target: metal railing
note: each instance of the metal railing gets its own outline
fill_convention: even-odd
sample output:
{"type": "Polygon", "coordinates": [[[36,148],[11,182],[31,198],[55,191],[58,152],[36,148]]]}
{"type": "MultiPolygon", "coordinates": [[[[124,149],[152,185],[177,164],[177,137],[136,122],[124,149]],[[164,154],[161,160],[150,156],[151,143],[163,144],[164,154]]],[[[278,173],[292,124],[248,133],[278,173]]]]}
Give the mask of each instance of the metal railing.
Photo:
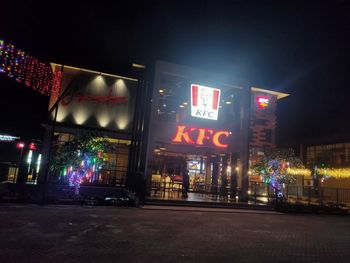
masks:
{"type": "MultiPolygon", "coordinates": [[[[307,187],[296,185],[285,185],[281,190],[286,201],[292,204],[298,203],[308,205],[325,206],[346,207],[350,207],[350,189],[341,188],[313,187],[307,187]]],[[[250,199],[256,203],[273,202],[276,197],[276,190],[268,184],[264,183],[250,182],[248,192],[250,199]]]]}

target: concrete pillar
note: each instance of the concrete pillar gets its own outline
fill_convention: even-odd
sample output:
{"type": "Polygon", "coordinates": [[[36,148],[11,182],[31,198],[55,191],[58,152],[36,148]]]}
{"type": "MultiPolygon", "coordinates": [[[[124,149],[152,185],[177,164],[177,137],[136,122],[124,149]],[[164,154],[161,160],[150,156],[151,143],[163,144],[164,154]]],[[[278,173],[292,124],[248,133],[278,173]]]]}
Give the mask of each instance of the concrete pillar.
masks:
{"type": "Polygon", "coordinates": [[[212,187],[208,187],[211,183],[211,174],[212,176],[211,169],[211,157],[207,156],[206,161],[205,167],[206,173],[205,177],[206,191],[210,191],[211,190],[210,188],[212,187]]]}
{"type": "Polygon", "coordinates": [[[37,179],[38,184],[45,184],[48,180],[49,174],[48,176],[49,170],[49,159],[52,159],[51,147],[52,143],[52,127],[50,126],[46,126],[45,128],[44,141],[43,139],[42,149],[41,154],[42,152],[42,157],[40,170],[38,176],[38,181],[37,179]]]}
{"type": "Polygon", "coordinates": [[[221,189],[220,194],[224,196],[227,196],[227,192],[226,188],[228,185],[227,174],[228,160],[228,156],[226,155],[221,158],[222,164],[221,182],[221,189]]]}
{"type": "Polygon", "coordinates": [[[211,188],[211,192],[213,193],[217,193],[218,184],[219,172],[219,162],[217,158],[215,157],[213,158],[212,159],[212,166],[213,164],[212,173],[211,188]]]}
{"type": "Polygon", "coordinates": [[[231,155],[231,179],[230,186],[231,198],[235,198],[237,193],[237,172],[236,168],[238,164],[238,154],[235,153],[231,155]]]}
{"type": "Polygon", "coordinates": [[[250,113],[251,93],[250,88],[243,89],[242,92],[241,118],[241,137],[240,154],[242,179],[241,182],[240,201],[248,201],[248,194],[249,180],[248,176],[249,164],[249,137],[250,113]]]}

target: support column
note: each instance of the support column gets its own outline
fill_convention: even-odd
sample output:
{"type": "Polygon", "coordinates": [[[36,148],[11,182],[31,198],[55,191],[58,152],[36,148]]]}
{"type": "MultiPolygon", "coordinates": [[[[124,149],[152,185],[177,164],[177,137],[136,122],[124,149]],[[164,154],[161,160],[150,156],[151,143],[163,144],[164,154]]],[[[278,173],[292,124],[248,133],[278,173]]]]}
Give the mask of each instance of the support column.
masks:
{"type": "Polygon", "coordinates": [[[212,176],[211,167],[211,157],[209,156],[207,156],[206,160],[205,169],[206,173],[205,178],[205,191],[207,192],[211,191],[211,174],[212,176]]]}
{"type": "Polygon", "coordinates": [[[221,188],[220,193],[222,196],[227,196],[227,189],[226,189],[228,185],[227,175],[228,159],[227,155],[226,155],[221,158],[222,164],[221,184],[221,188]]]}
{"type": "Polygon", "coordinates": [[[240,195],[239,201],[248,202],[248,194],[249,180],[248,176],[249,164],[249,136],[250,128],[249,130],[250,120],[250,111],[251,95],[250,86],[242,90],[242,95],[241,118],[241,140],[240,155],[241,165],[242,181],[240,195]]]}
{"type": "Polygon", "coordinates": [[[231,198],[235,198],[237,194],[237,176],[238,176],[236,168],[238,165],[238,155],[239,154],[235,153],[231,155],[231,180],[230,184],[231,198]]]}
{"type": "Polygon", "coordinates": [[[217,192],[218,186],[219,168],[219,163],[216,157],[215,156],[212,160],[213,167],[212,172],[211,188],[211,192],[216,194],[217,192]]]}
{"type": "Polygon", "coordinates": [[[38,176],[37,184],[45,184],[48,180],[50,152],[51,151],[52,139],[53,134],[52,133],[52,127],[50,126],[46,126],[45,128],[44,141],[43,139],[42,149],[41,154],[42,152],[42,158],[40,170],[38,176]]]}

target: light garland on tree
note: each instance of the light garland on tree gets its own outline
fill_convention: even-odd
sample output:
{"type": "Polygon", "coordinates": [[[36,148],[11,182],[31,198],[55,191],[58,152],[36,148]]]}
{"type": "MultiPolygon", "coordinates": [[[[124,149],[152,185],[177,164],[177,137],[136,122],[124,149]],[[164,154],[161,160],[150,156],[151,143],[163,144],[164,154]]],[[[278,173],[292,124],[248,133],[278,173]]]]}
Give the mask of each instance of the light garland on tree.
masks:
{"type": "Polygon", "coordinates": [[[54,79],[58,77],[53,73],[50,66],[30,56],[13,45],[7,43],[6,44],[4,40],[0,40],[0,73],[5,73],[8,77],[15,78],[19,82],[23,83],[27,86],[40,93],[49,97],[52,89],[57,80],[54,79]]]}
{"type": "Polygon", "coordinates": [[[108,160],[105,151],[109,152],[110,144],[105,138],[100,138],[89,135],[81,135],[75,137],[70,141],[65,142],[64,144],[57,148],[51,165],[51,169],[59,172],[60,181],[68,183],[71,186],[75,188],[75,194],[78,195],[80,186],[83,183],[93,183],[99,180],[100,171],[104,166],[108,160]]]}
{"type": "Polygon", "coordinates": [[[75,194],[79,194],[79,188],[82,183],[92,183],[98,180],[98,176],[99,172],[103,166],[105,161],[107,160],[106,154],[100,152],[95,156],[88,154],[79,154],[79,159],[82,160],[80,164],[75,166],[71,165],[63,168],[60,175],[63,179],[68,181],[69,185],[75,187],[75,194]]]}
{"type": "Polygon", "coordinates": [[[302,168],[287,168],[287,174],[298,176],[311,176],[312,172],[310,169],[302,168]]]}

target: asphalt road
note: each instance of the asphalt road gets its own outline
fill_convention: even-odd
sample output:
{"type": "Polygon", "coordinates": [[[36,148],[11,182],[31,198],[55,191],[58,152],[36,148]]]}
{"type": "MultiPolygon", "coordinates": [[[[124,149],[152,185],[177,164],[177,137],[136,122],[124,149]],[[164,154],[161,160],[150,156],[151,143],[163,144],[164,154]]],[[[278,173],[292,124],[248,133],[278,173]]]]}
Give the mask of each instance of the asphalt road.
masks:
{"type": "Polygon", "coordinates": [[[147,206],[141,209],[122,207],[56,206],[16,205],[0,204],[0,262],[143,262],[328,262],[350,262],[350,216],[289,214],[263,211],[162,207],[147,206]]]}

